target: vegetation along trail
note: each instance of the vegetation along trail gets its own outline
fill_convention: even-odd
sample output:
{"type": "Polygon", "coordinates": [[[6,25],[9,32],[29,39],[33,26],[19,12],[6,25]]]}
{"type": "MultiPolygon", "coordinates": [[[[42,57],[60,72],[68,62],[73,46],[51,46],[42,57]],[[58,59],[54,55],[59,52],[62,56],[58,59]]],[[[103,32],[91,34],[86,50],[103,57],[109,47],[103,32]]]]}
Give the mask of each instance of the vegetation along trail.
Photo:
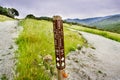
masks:
{"type": "MultiPolygon", "coordinates": [[[[66,71],[69,75],[67,79],[68,80],[119,80],[120,78],[120,57],[119,59],[120,53],[120,43],[97,35],[79,31],[77,31],[79,33],[79,34],[72,32],[67,29],[69,25],[65,24],[64,23],[65,37],[65,44],[67,45],[65,48],[67,53],[68,51],[69,53],[69,49],[68,47],[70,46],[70,50],[71,52],[66,57],[66,71]],[[82,43],[77,46],[78,49],[79,47],[79,50],[74,51],[77,48],[71,48],[73,45],[70,40],[73,39],[75,46],[78,44],[78,41],[86,42],[87,39],[87,41],[88,45],[83,46],[81,45],[85,45],[82,43]],[[83,40],[82,35],[86,40],[83,40]],[[80,38],[77,36],[81,36],[80,38]],[[74,49],[74,50],[72,50],[71,49],[74,49]]],[[[17,49],[17,45],[16,47],[15,41],[18,36],[18,35],[22,29],[23,28],[18,26],[18,21],[13,20],[15,21],[10,21],[0,22],[0,79],[4,79],[13,80],[14,76],[15,62],[16,64],[15,55],[14,53],[17,49]]],[[[23,47],[23,48],[20,49],[24,51],[24,46],[21,40],[22,37],[24,42],[28,40],[24,40],[29,38],[30,45],[34,48],[33,44],[36,44],[31,36],[29,37],[29,31],[30,31],[32,35],[34,33],[34,35],[33,35],[38,43],[44,42],[42,44],[46,44],[46,40],[52,41],[48,43],[53,43],[52,27],[52,23],[44,20],[40,21],[28,19],[26,20],[21,22],[22,25],[20,26],[24,26],[24,31],[28,31],[27,32],[22,34],[20,38],[20,43],[23,47]],[[38,38],[37,37],[38,34],[41,41],[41,34],[42,36],[44,32],[40,31],[42,28],[45,32],[46,30],[46,35],[45,33],[43,37],[48,39],[46,39],[45,39],[40,42],[38,38]],[[25,24],[29,25],[31,22],[36,23],[37,23],[37,25],[35,24],[29,27],[29,30],[25,24]],[[51,37],[48,37],[47,32],[48,32],[51,34],[51,37]],[[36,32],[36,29],[38,32],[36,36],[34,36],[36,32]],[[45,25],[44,28],[44,30],[42,26],[45,25]],[[34,31],[32,34],[31,30],[34,31]],[[24,37],[23,34],[27,36],[24,37]],[[27,38],[25,37],[28,36],[27,38]]],[[[34,76],[28,77],[30,76],[27,76],[29,72],[29,75],[33,74],[34,70],[30,72],[31,68],[35,68],[35,70],[39,72],[36,73],[40,73],[40,68],[41,68],[37,63],[36,65],[30,64],[32,66],[30,69],[21,65],[19,65],[19,67],[17,69],[21,75],[17,76],[17,79],[20,80],[24,78],[25,76],[25,78],[29,77],[30,79],[35,79],[34,76]],[[23,76],[23,71],[26,70],[28,70],[28,72],[26,71],[24,75],[23,76]],[[22,78],[21,76],[22,74],[22,78]]],[[[43,49],[43,45],[37,45],[37,47],[38,50],[33,49],[33,50],[34,51],[41,51],[38,49],[41,49],[42,53],[42,54],[47,53],[49,52],[42,51],[46,49],[46,47],[48,47],[47,49],[50,49],[45,51],[53,52],[55,50],[50,48],[52,47],[47,44],[45,45],[43,49]]],[[[38,52],[32,52],[31,57],[28,57],[29,52],[24,52],[27,53],[27,54],[25,58],[30,62],[30,60],[32,64],[36,58],[38,57],[35,57],[41,54],[38,52]],[[34,53],[38,53],[39,54],[33,54],[34,53]],[[33,62],[32,61],[31,59],[33,59],[33,62]],[[34,55],[33,57],[32,54],[34,55]],[[30,58],[29,60],[27,59],[30,58]]],[[[25,64],[26,67],[29,63],[27,63],[27,61],[23,60],[22,64],[25,64]]],[[[37,79],[41,77],[40,74],[35,78],[37,79]]],[[[19,59],[21,59],[21,56],[18,60],[20,63],[19,59]]],[[[30,47],[29,46],[27,43],[28,47],[30,47]]],[[[76,30],[74,30],[75,32],[76,32],[76,30]]],[[[42,66],[44,66],[43,63],[42,66]]],[[[43,78],[44,80],[46,79],[44,78],[43,78]]],[[[45,76],[44,74],[43,77],[45,76]]]]}
{"type": "Polygon", "coordinates": [[[67,57],[67,71],[69,74],[70,75],[69,80],[74,80],[72,79],[77,80],[79,79],[84,80],[82,79],[87,80],[119,80],[120,78],[120,57],[119,59],[120,55],[120,43],[103,37],[101,36],[89,33],[78,31],[79,33],[83,35],[83,36],[87,41],[89,44],[87,48],[84,47],[80,50],[82,51],[78,51],[72,52],[67,57]]]}
{"type": "Polygon", "coordinates": [[[17,21],[13,20],[15,21],[10,21],[0,22],[0,79],[5,80],[3,79],[8,80],[13,80],[14,70],[15,66],[14,68],[15,62],[15,55],[14,53],[17,48],[16,44],[15,43],[15,39],[18,35],[20,31],[20,27],[18,27],[18,21],[17,21]]]}

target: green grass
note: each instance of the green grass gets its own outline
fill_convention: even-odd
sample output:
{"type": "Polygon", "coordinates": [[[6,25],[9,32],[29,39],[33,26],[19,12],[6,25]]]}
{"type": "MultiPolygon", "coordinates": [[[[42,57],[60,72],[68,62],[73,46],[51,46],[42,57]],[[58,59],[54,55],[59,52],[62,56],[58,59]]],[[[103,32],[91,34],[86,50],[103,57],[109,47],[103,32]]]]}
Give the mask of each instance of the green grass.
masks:
{"type": "Polygon", "coordinates": [[[0,15],[0,22],[2,22],[8,20],[13,20],[13,19],[3,15],[0,15]]]}
{"type": "MultiPolygon", "coordinates": [[[[50,70],[52,64],[55,68],[55,60],[54,43],[53,30],[53,26],[52,22],[48,22],[48,21],[41,20],[25,19],[20,22],[20,25],[23,26],[24,30],[23,31],[20,35],[16,42],[17,43],[19,47],[17,52],[16,55],[18,61],[17,64],[16,73],[17,75],[15,77],[16,80],[50,80],[52,76],[47,73],[46,70],[50,70]],[[53,59],[52,63],[50,64],[46,64],[50,67],[47,68],[43,61],[43,57],[48,54],[52,55],[53,59]]],[[[84,45],[86,41],[85,40],[82,36],[75,32],[69,31],[66,27],[70,26],[66,24],[65,23],[64,27],[65,49],[65,53],[66,55],[71,51],[76,49],[78,44],[82,46],[83,45],[84,45]]]]}
{"type": "Polygon", "coordinates": [[[120,21],[116,23],[111,24],[113,23],[109,24],[111,25],[107,25],[102,29],[113,32],[118,33],[120,34],[120,21]]]}
{"type": "Polygon", "coordinates": [[[82,26],[73,25],[68,27],[74,29],[87,32],[95,34],[100,35],[113,40],[118,41],[120,42],[120,34],[111,32],[105,31],[94,29],[82,27],[82,26]]]}

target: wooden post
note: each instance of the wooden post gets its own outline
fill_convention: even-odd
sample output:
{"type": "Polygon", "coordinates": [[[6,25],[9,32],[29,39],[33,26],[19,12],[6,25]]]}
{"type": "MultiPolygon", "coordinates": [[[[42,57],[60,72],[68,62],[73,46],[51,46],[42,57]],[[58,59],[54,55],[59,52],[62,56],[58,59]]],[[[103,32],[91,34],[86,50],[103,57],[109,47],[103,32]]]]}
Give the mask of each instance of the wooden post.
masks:
{"type": "Polygon", "coordinates": [[[64,80],[62,73],[62,72],[63,71],[58,69],[58,80],[64,80]]]}
{"type": "Polygon", "coordinates": [[[58,70],[58,80],[63,80],[62,72],[65,67],[65,61],[64,48],[64,39],[63,26],[63,22],[61,17],[59,16],[54,16],[53,19],[53,25],[54,39],[55,48],[56,62],[56,66],[58,70]]]}

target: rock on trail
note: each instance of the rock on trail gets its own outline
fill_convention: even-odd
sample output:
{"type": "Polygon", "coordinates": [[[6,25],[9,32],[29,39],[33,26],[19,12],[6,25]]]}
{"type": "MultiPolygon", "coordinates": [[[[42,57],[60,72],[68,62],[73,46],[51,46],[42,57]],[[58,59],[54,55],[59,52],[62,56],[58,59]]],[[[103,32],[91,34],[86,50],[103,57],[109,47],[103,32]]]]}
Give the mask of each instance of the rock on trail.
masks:
{"type": "Polygon", "coordinates": [[[16,43],[15,45],[15,40],[18,36],[19,32],[22,30],[21,27],[18,26],[18,21],[6,21],[4,22],[0,22],[0,79],[5,78],[9,80],[13,80],[14,73],[15,63],[15,54],[14,52],[16,51],[17,47],[16,43]]]}

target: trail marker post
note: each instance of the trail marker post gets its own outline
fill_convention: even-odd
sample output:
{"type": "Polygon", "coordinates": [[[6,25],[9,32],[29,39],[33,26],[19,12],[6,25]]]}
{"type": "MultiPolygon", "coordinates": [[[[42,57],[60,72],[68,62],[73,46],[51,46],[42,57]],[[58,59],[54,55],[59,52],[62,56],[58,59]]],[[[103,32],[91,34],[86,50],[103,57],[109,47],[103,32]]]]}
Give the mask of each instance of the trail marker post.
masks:
{"type": "Polygon", "coordinates": [[[55,48],[56,62],[56,66],[58,70],[58,80],[63,80],[62,72],[65,67],[65,61],[64,48],[64,37],[63,26],[63,22],[61,17],[59,16],[54,16],[53,19],[53,25],[54,39],[55,48]]]}

